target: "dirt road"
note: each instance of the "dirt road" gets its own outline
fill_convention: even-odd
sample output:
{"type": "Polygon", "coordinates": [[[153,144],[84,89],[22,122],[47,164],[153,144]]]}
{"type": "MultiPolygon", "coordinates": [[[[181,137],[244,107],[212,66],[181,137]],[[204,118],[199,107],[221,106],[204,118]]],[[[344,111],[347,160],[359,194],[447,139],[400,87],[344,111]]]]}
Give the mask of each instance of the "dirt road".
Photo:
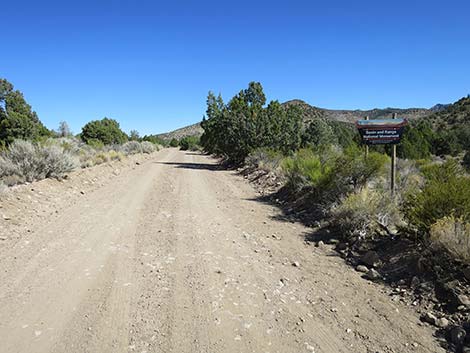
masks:
{"type": "MultiPolygon", "coordinates": [[[[402,304],[391,301],[378,285],[364,280],[328,248],[315,248],[304,243],[304,235],[310,231],[302,225],[279,220],[277,209],[257,201],[254,189],[234,172],[219,170],[212,158],[167,148],[135,168],[128,168],[95,188],[49,203],[56,208],[54,215],[31,220],[9,227],[21,230],[15,238],[0,241],[0,352],[166,352],[297,352],[443,352],[432,336],[432,328],[418,325],[418,315],[402,304]]],[[[38,207],[34,200],[21,194],[21,214],[28,214],[38,207]]],[[[68,193],[67,181],[58,186],[68,193]]],[[[0,227],[12,221],[5,216],[0,227]]]]}

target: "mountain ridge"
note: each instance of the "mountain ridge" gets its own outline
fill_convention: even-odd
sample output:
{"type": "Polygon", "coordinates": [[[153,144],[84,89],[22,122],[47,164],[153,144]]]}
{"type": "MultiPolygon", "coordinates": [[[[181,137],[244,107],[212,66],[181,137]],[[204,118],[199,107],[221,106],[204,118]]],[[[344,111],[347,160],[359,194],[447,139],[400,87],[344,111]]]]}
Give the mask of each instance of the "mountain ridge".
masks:
{"type": "MultiPolygon", "coordinates": [[[[430,108],[376,108],[368,110],[364,110],[358,109],[354,110],[340,109],[330,109],[317,107],[299,99],[292,99],[281,104],[286,107],[294,105],[299,107],[302,112],[304,123],[319,118],[325,118],[330,120],[349,123],[353,123],[358,120],[363,119],[367,116],[371,119],[384,118],[392,118],[395,112],[401,118],[405,118],[409,120],[414,120],[426,117],[438,113],[442,112],[452,106],[452,104],[437,104],[430,108]]],[[[170,140],[174,138],[180,139],[186,136],[201,136],[203,132],[200,122],[165,133],[156,135],[165,140],[170,140]]]]}

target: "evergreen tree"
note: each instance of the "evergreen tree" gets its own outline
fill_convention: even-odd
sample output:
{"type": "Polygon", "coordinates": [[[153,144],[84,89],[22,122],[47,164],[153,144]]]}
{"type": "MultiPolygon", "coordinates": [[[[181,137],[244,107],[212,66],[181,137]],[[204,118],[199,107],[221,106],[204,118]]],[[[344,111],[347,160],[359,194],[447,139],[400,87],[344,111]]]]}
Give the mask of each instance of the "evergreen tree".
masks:
{"type": "Polygon", "coordinates": [[[140,140],[140,136],[138,131],[136,130],[131,130],[129,136],[129,140],[134,141],[138,141],[140,140]]]}
{"type": "Polygon", "coordinates": [[[114,119],[104,118],[105,119],[92,121],[86,124],[82,129],[81,137],[85,143],[92,143],[98,141],[106,145],[113,144],[121,144],[127,141],[127,135],[121,130],[118,122],[114,119]]]}
{"type": "Polygon", "coordinates": [[[23,95],[20,91],[14,89],[13,85],[5,79],[0,79],[0,142],[9,144],[15,139],[36,140],[44,136],[51,136],[51,132],[41,123],[37,115],[26,101],[23,95]]]}

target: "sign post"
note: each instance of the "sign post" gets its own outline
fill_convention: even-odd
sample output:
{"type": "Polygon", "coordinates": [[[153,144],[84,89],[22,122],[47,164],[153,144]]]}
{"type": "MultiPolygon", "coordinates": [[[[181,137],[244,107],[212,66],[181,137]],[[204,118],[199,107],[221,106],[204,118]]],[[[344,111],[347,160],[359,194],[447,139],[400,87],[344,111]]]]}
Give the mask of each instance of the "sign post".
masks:
{"type": "MultiPolygon", "coordinates": [[[[365,147],[365,157],[368,158],[369,152],[369,145],[366,144],[365,147]]],[[[369,118],[367,115],[365,118],[366,122],[367,120],[368,122],[369,118]]]]}
{"type": "Polygon", "coordinates": [[[390,144],[392,145],[391,166],[391,190],[392,196],[395,192],[396,164],[396,146],[401,140],[404,129],[407,124],[407,119],[398,119],[395,112],[392,119],[385,119],[369,120],[367,116],[364,120],[360,120],[355,123],[361,136],[363,142],[366,146],[366,157],[368,154],[368,145],[379,145],[390,144]]]}
{"type": "MultiPolygon", "coordinates": [[[[392,197],[395,193],[395,189],[396,169],[396,144],[393,144],[392,147],[391,166],[391,191],[392,197]]],[[[397,115],[395,112],[393,115],[393,119],[395,120],[397,119],[397,115]]],[[[400,134],[400,138],[401,140],[401,136],[400,134]]]]}

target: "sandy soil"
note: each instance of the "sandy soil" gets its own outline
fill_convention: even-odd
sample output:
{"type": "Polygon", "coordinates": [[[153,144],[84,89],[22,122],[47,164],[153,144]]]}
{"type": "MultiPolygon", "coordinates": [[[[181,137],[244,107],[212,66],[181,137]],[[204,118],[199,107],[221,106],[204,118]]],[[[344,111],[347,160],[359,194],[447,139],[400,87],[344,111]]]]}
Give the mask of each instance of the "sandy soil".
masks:
{"type": "Polygon", "coordinates": [[[443,352],[432,335],[432,328],[421,325],[417,314],[399,302],[392,302],[381,286],[363,279],[328,247],[316,248],[305,243],[304,238],[310,230],[300,224],[283,221],[275,207],[256,201],[257,195],[252,186],[234,172],[220,170],[213,159],[189,152],[166,149],[147,159],[133,160],[74,173],[65,181],[45,181],[20,187],[0,198],[0,352],[179,352],[443,352]]]}

